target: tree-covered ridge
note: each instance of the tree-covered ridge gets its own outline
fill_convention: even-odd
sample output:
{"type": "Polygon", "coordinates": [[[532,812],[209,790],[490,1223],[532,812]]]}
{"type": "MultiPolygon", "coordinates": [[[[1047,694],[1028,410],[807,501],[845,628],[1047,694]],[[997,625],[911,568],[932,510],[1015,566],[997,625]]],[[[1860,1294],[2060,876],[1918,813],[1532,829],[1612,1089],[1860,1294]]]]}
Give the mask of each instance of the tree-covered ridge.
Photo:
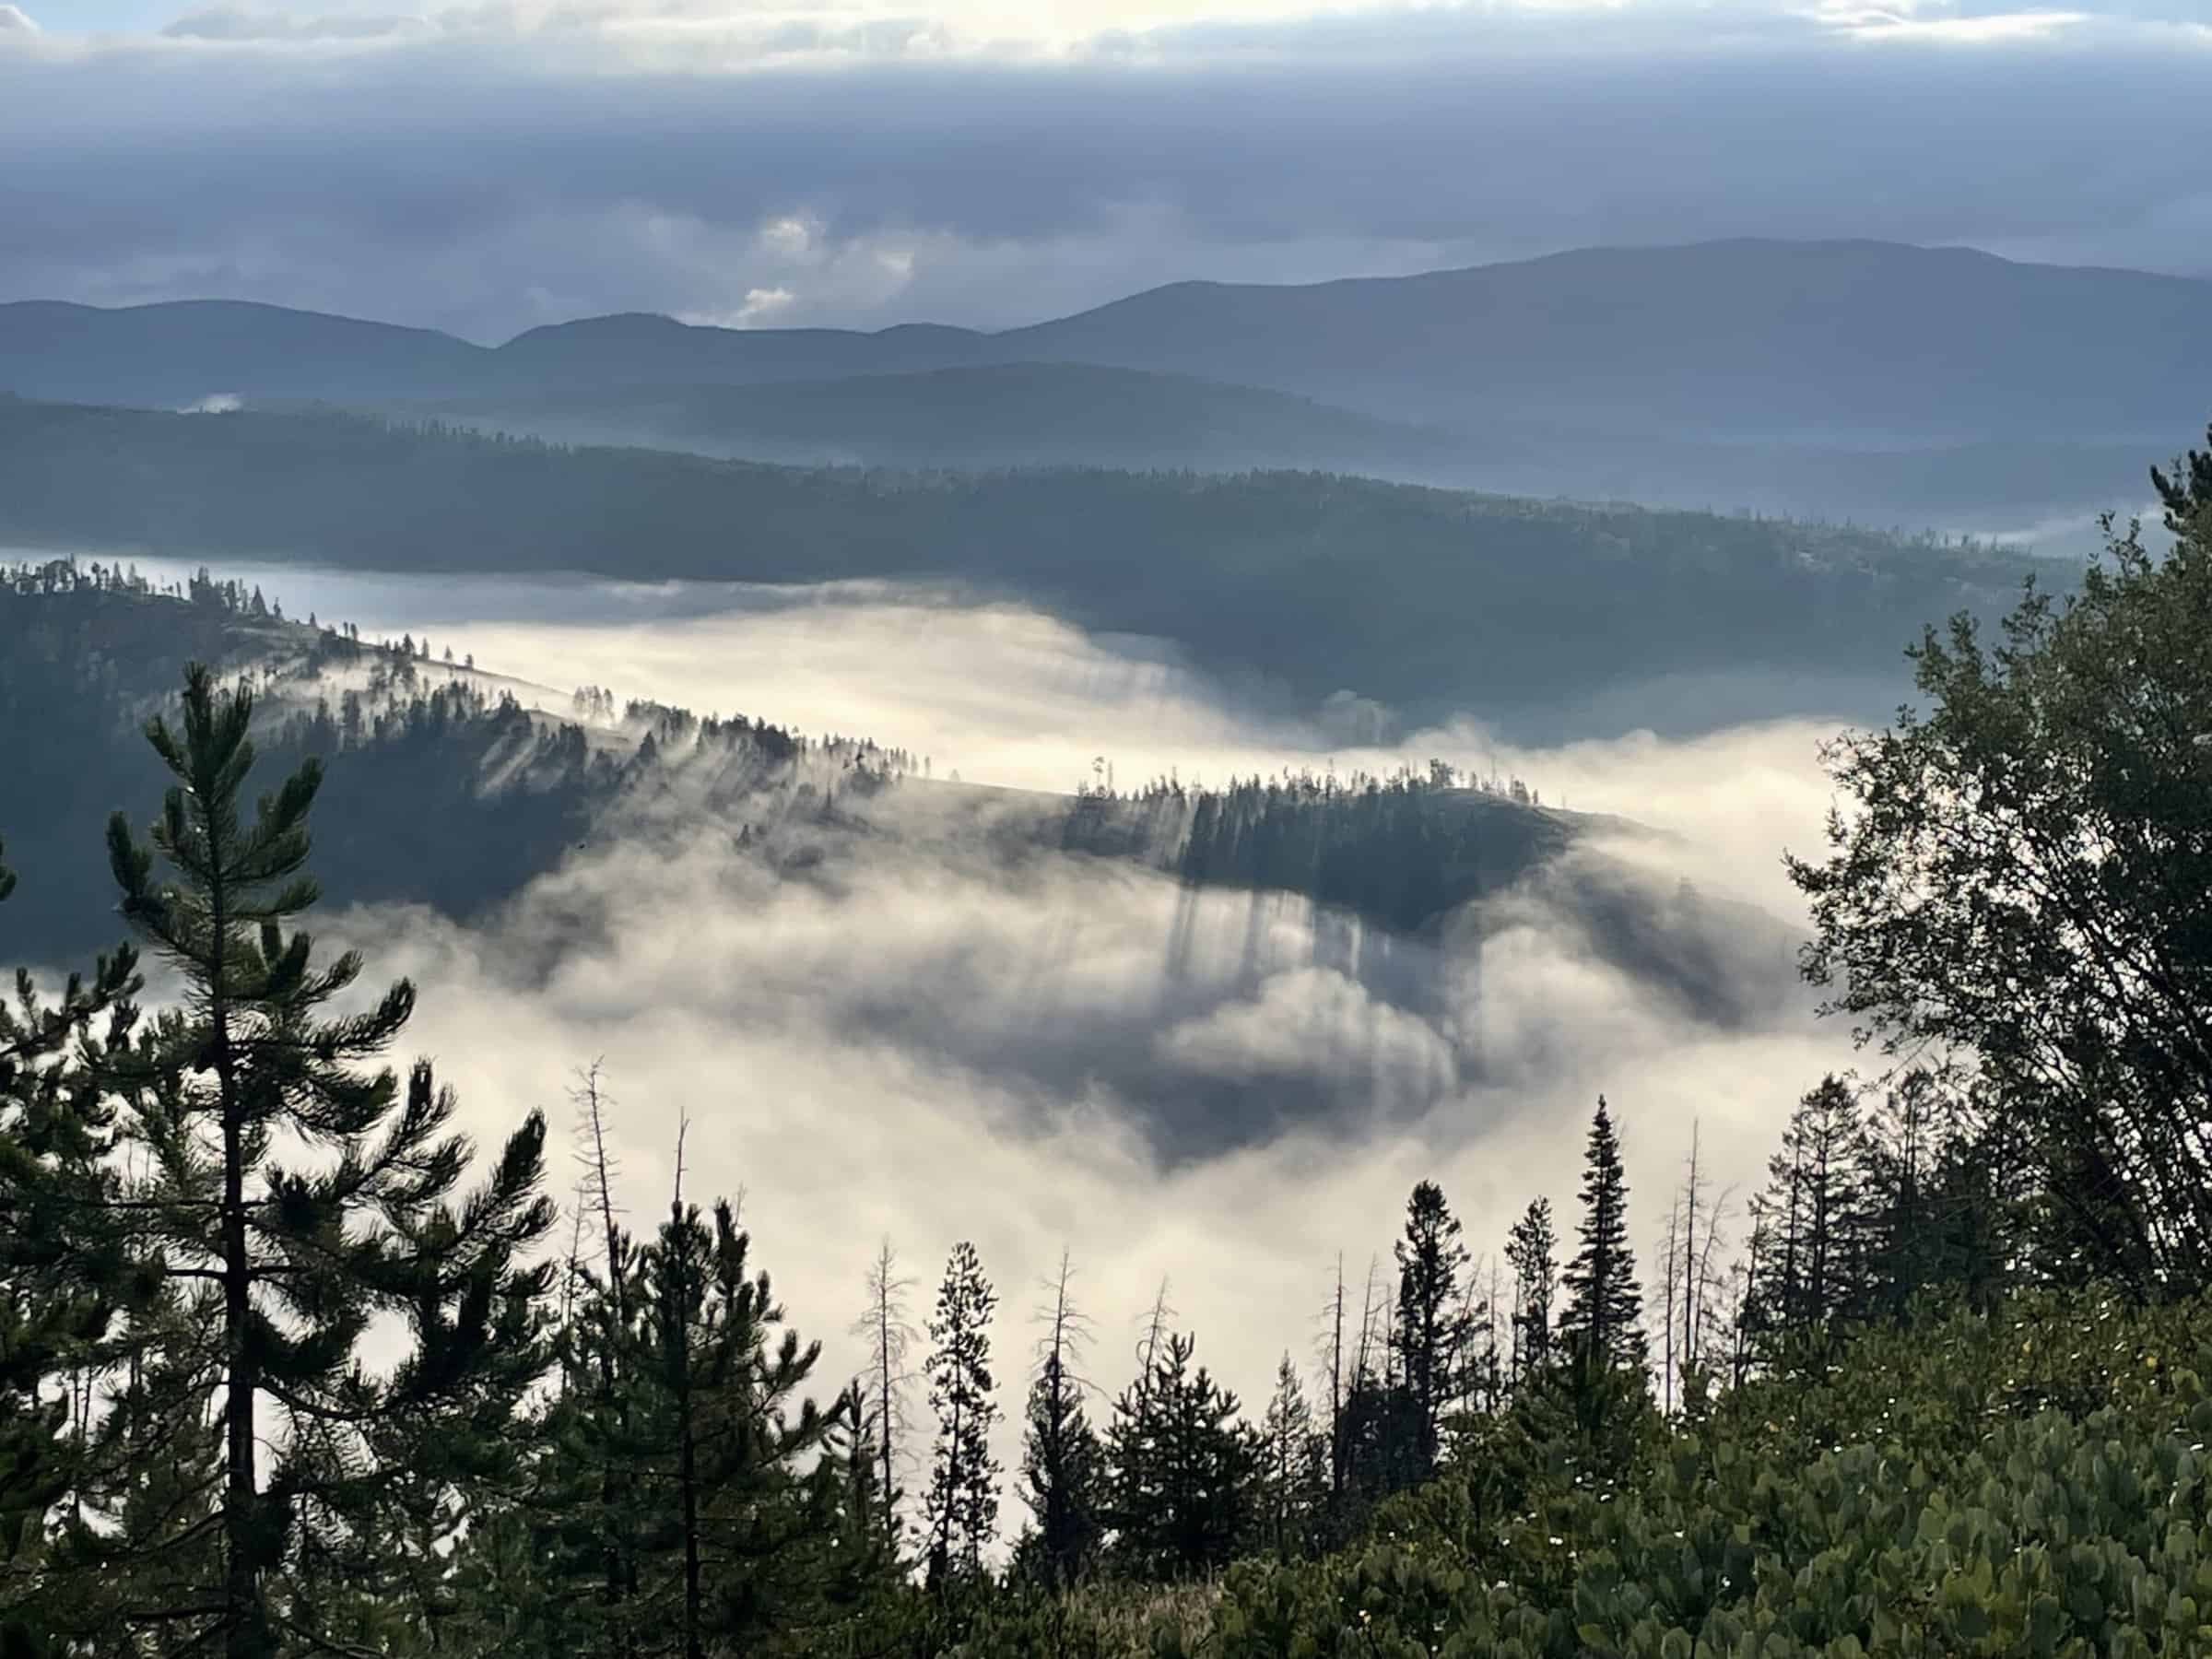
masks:
{"type": "Polygon", "coordinates": [[[1858,675],[1885,663],[1929,614],[1999,612],[2035,563],[2018,552],[1778,520],[1524,500],[1297,472],[1225,477],[1071,469],[973,475],[803,470],[641,450],[577,449],[329,414],[182,415],[0,401],[0,535],[33,546],[302,559],[375,570],[584,571],[617,577],[804,582],[845,578],[947,581],[1041,604],[1088,628],[1174,639],[1211,669],[1277,679],[1312,700],[1348,688],[1418,714],[1477,709],[1493,720],[1555,714],[1561,701],[1665,676],[1749,671],[1858,675]]]}
{"type": "MultiPolygon", "coordinates": [[[[928,759],[859,737],[813,738],[758,718],[702,716],[582,686],[547,712],[519,700],[527,688],[418,640],[364,641],[351,624],[285,618],[280,602],[204,572],[171,593],[158,590],[121,565],[62,560],[0,570],[0,739],[31,795],[54,806],[38,849],[49,885],[28,902],[20,935],[72,946],[65,921],[88,916],[104,873],[68,833],[155,782],[134,726],[165,703],[186,659],[224,665],[265,692],[260,737],[272,759],[349,757],[329,784],[339,806],[322,844],[333,898],[423,901],[459,918],[478,915],[581,843],[667,823],[729,822],[733,837],[771,857],[792,853],[790,830],[857,824],[898,830],[892,785],[928,780],[928,759]]],[[[1208,789],[1166,778],[1126,792],[1086,781],[1070,798],[929,784],[932,796],[954,795],[997,856],[1017,860],[1048,848],[1136,861],[1194,885],[1290,891],[1409,932],[1471,900],[1501,891],[1569,849],[1589,821],[1547,809],[1521,779],[1474,779],[1436,761],[1419,772],[1238,779],[1208,789]]]]}
{"type": "Polygon", "coordinates": [[[280,603],[204,572],[173,591],[160,591],[124,566],[65,561],[0,568],[0,750],[27,797],[46,804],[17,841],[35,852],[46,880],[23,900],[17,928],[44,953],[82,946],[106,872],[82,844],[81,827],[159,784],[153,759],[134,734],[144,719],[171,706],[185,661],[206,661],[262,693],[255,737],[276,763],[346,756],[332,776],[330,824],[323,841],[327,894],[336,901],[395,900],[428,903],[457,918],[477,915],[548,870],[625,802],[644,809],[665,774],[683,771],[700,807],[765,796],[787,811],[823,810],[841,791],[866,793],[906,771],[912,758],[862,739],[817,739],[744,715],[705,718],[582,687],[550,716],[519,700],[533,688],[433,653],[430,641],[363,640],[352,624],[285,618],[280,603]]]}

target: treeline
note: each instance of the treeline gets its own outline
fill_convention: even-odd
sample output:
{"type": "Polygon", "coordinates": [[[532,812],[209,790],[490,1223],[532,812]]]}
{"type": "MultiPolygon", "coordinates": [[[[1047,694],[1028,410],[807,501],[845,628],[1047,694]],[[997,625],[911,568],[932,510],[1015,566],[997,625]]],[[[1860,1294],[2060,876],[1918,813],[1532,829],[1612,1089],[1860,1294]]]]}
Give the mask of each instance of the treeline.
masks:
{"type": "Polygon", "coordinates": [[[1478,709],[1496,720],[1661,676],[1744,669],[1855,674],[1890,655],[1922,618],[1963,606],[1994,616],[2033,566],[2025,556],[1991,549],[1930,549],[1865,531],[1705,514],[1535,502],[1297,472],[1226,477],[1069,469],[985,475],[923,475],[784,468],[642,450],[560,450],[326,414],[237,413],[221,418],[0,401],[0,535],[29,545],[142,547],[187,556],[257,554],[367,569],[594,571],[613,577],[809,582],[845,578],[950,581],[1041,604],[1088,628],[1178,639],[1211,669],[1281,681],[1314,701],[1349,687],[1419,716],[1478,709]]]}
{"type": "Polygon", "coordinates": [[[1402,931],[1411,931],[1467,900],[1503,889],[1568,847],[1577,831],[1567,821],[1535,811],[1542,798],[1519,778],[1478,778],[1432,759],[1425,770],[1401,769],[1389,776],[1292,774],[1236,780],[1211,790],[1164,778],[1123,794],[1101,781],[1081,786],[1063,822],[1061,843],[1071,850],[1146,857],[1190,883],[1300,893],[1323,904],[1347,909],[1402,931]]]}

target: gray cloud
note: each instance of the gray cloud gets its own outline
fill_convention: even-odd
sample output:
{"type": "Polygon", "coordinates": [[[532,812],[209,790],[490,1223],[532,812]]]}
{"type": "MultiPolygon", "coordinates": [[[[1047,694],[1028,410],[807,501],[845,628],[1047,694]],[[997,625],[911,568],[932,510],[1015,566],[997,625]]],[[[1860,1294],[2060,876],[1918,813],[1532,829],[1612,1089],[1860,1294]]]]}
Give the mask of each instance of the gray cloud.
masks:
{"type": "Polygon", "coordinates": [[[33,18],[13,4],[0,4],[0,38],[11,35],[27,36],[40,33],[39,27],[33,18]]]}
{"type": "Polygon", "coordinates": [[[161,32],[167,39],[240,42],[252,41],[370,41],[427,27],[420,19],[398,15],[379,16],[344,13],[307,17],[225,6],[188,15],[170,24],[161,32]]]}
{"type": "MultiPolygon", "coordinates": [[[[116,301],[212,291],[442,324],[488,338],[552,317],[623,308],[774,323],[1024,322],[1182,276],[1288,280],[1465,263],[1588,242],[1674,241],[1746,233],[1965,242],[2037,257],[2201,270],[2212,199],[2192,162],[2212,134],[2200,86],[2212,49],[2202,29],[2104,17],[2013,37],[1960,40],[1912,21],[1870,33],[1802,17],[1635,8],[1591,18],[1443,11],[1154,31],[1055,56],[961,54],[924,27],[799,17],[706,24],[688,17],[475,15],[382,41],[169,40],[13,53],[0,66],[0,142],[41,160],[0,182],[0,291],[116,301]]],[[[276,26],[221,12],[192,19],[194,32],[276,26]]]]}

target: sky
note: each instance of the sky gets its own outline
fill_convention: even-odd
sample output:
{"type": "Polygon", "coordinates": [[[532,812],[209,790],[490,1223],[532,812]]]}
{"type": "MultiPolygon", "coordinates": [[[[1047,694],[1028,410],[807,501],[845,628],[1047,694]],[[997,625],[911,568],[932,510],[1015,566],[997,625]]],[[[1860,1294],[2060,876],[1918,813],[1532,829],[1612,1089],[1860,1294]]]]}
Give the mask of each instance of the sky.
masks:
{"type": "Polygon", "coordinates": [[[1762,235],[1963,243],[2014,256],[2212,275],[2212,193],[2200,166],[2212,135],[2212,8],[2203,0],[2041,6],[2006,0],[1558,0],[1318,7],[1290,0],[871,5],[863,0],[506,0],[414,8],[404,0],[205,5],[195,0],[11,0],[0,20],[0,299],[58,298],[108,305],[217,294],[442,327],[488,343],[546,322],[629,309],[737,325],[1021,324],[1183,277],[1279,282],[1414,271],[1590,245],[1762,235]]]}

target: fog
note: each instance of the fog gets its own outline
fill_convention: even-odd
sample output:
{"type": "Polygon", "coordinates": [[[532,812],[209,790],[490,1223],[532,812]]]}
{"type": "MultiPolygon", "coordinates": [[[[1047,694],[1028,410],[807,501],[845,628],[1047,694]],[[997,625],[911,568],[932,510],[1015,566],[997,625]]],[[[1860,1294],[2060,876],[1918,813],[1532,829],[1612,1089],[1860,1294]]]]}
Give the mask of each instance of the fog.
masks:
{"type": "Polygon", "coordinates": [[[1722,1185],[1754,1186],[1794,1098],[1853,1055],[1787,971],[1795,910],[1779,852],[1817,847],[1829,794],[1815,752],[1833,721],[1736,726],[1681,744],[1635,733],[1543,750],[1497,746],[1475,716],[1418,731],[1353,698],[1305,712],[1232,694],[1152,643],[1095,638],[1040,612],[883,586],[778,592],[439,581],[236,569],[287,606],[416,637],[547,687],[555,709],[576,684],[905,745],[971,782],[1066,791],[1106,757],[1123,785],[1171,770],[1186,780],[1289,768],[1382,769],[1429,759],[1528,780],[1547,802],[1628,818],[1665,833],[1605,832],[1537,879],[1408,939],[1284,896],[1195,891],[1140,867],[1047,852],[1011,869],[954,836],[894,833],[933,792],[917,783],[891,791],[878,833],[822,834],[801,861],[737,847],[733,824],[681,818],[589,846],[473,930],[414,907],[379,907],[324,918],[324,932],[369,952],[371,980],[411,975],[423,995],[405,1052],[432,1054],[485,1144],[536,1106],[566,1134],[577,1068],[603,1061],[627,1219],[645,1230],[666,1209],[683,1121],[687,1195],[735,1194],[794,1324],[824,1343],[822,1394],[865,1362],[851,1335],[871,1253],[888,1237],[912,1279],[919,1324],[951,1243],[973,1239],[1004,1299],[994,1332],[1006,1467],[1014,1470],[1037,1284],[1066,1247],[1100,1340],[1086,1371],[1110,1394],[1128,1381],[1137,1321],[1165,1277],[1179,1324],[1256,1412],[1284,1350],[1308,1363],[1338,1253],[1357,1295],[1371,1256],[1386,1256],[1414,1181],[1439,1179],[1483,1254],[1532,1197],[1546,1193],[1571,1224],[1583,1134],[1601,1091],[1620,1117],[1647,1286],[1668,1194],[1695,1127],[1722,1185]],[[1733,994],[1700,1012],[1663,980],[1594,948],[1584,898],[1602,883],[1639,894],[1700,948],[1733,994]],[[1707,896],[1756,903],[1766,921],[1711,908],[1707,896]]]}

